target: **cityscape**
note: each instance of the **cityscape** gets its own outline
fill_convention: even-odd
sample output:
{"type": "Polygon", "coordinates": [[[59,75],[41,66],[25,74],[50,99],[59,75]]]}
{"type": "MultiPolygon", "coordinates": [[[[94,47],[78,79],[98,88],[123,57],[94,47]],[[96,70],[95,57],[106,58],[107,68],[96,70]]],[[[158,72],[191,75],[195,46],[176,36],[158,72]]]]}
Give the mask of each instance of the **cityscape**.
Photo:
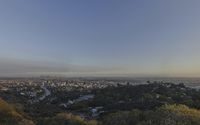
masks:
{"type": "MultiPolygon", "coordinates": [[[[111,121],[102,121],[106,124],[110,124],[110,122],[114,122],[112,116],[117,118],[123,116],[115,116],[113,113],[117,111],[129,111],[135,108],[142,110],[151,110],[156,107],[163,105],[171,104],[175,103],[179,103],[198,108],[200,103],[198,103],[200,95],[199,84],[199,79],[194,79],[176,78],[171,79],[171,83],[169,78],[165,78],[165,81],[158,79],[158,78],[153,81],[149,81],[153,78],[80,78],[46,77],[37,77],[35,78],[1,78],[0,83],[0,94],[2,99],[0,104],[5,105],[3,100],[5,100],[14,106],[12,110],[18,110],[25,115],[21,124],[34,125],[34,121],[38,124],[54,124],[49,121],[44,118],[50,117],[54,117],[58,113],[63,112],[71,113],[78,116],[82,119],[88,120],[86,121],[90,123],[83,123],[86,124],[103,124],[96,121],[99,120],[103,120],[109,118],[111,121]],[[113,114],[113,116],[107,115],[109,114],[113,114]],[[180,81],[185,82],[185,84],[180,82],[180,81]],[[26,119],[27,115],[30,118],[26,119]],[[42,117],[45,120],[41,120],[42,117]]],[[[66,113],[61,115],[67,115],[66,113]]],[[[3,111],[5,109],[0,109],[3,111]]]]}
{"type": "Polygon", "coordinates": [[[200,0],[194,0],[94,0],[0,0],[0,125],[200,125],[200,41],[200,0]]]}

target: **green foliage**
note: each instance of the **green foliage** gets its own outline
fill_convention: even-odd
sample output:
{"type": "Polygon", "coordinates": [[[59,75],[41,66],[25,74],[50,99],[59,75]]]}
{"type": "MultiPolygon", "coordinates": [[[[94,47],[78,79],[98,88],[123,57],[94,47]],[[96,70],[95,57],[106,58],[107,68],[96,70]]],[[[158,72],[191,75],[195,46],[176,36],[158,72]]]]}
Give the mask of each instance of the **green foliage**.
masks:
{"type": "Polygon", "coordinates": [[[97,125],[97,122],[95,120],[91,120],[89,121],[84,119],[79,116],[74,115],[66,113],[60,113],[55,116],[56,117],[51,118],[41,119],[38,123],[38,125],[97,125]]]}
{"type": "Polygon", "coordinates": [[[22,115],[15,111],[15,109],[6,102],[0,98],[0,125],[34,125],[34,123],[32,121],[25,119],[24,118],[22,115]]]}
{"type": "Polygon", "coordinates": [[[0,125],[35,125],[32,121],[28,120],[30,115],[38,125],[200,125],[200,110],[196,110],[200,108],[200,91],[196,91],[192,89],[188,88],[183,85],[177,85],[169,83],[158,84],[157,82],[152,84],[133,86],[128,86],[110,87],[102,89],[98,89],[91,92],[95,95],[94,99],[78,102],[72,105],[67,109],[62,109],[57,105],[64,100],[70,99],[77,98],[80,93],[71,93],[67,99],[63,98],[57,98],[54,103],[48,103],[48,100],[45,100],[39,103],[26,105],[26,103],[14,102],[12,106],[0,98],[0,125]],[[74,113],[84,113],[88,111],[92,108],[102,106],[102,111],[106,111],[98,116],[98,122],[95,120],[87,120],[79,116],[68,113],[58,113],[61,112],[70,111],[74,113]]]}
{"type": "Polygon", "coordinates": [[[121,111],[116,113],[112,113],[105,117],[104,117],[103,121],[103,125],[134,125],[138,123],[143,116],[142,111],[136,110],[134,110],[130,112],[126,111],[121,112],[123,111],[121,111]]]}
{"type": "Polygon", "coordinates": [[[164,106],[163,106],[154,111],[143,111],[135,110],[128,112],[127,111],[114,113],[110,114],[103,119],[103,125],[146,125],[200,125],[200,111],[195,109],[191,109],[184,105],[166,105],[164,106]]]}
{"type": "Polygon", "coordinates": [[[157,125],[163,124],[162,125],[194,125],[200,125],[200,111],[195,109],[188,108],[187,106],[183,105],[166,105],[159,108],[154,114],[153,112],[151,116],[149,119],[149,121],[153,122],[151,123],[157,125]]]}

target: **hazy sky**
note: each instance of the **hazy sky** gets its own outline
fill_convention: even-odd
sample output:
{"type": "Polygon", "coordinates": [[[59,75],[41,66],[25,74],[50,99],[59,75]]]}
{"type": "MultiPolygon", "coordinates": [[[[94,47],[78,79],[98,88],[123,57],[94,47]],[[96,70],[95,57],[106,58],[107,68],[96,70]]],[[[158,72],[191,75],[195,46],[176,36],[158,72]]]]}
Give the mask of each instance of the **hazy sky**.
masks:
{"type": "Polygon", "coordinates": [[[105,75],[116,76],[177,76],[200,77],[200,0],[0,0],[0,76],[33,76],[43,74],[60,74],[68,76],[101,76],[105,75]]]}

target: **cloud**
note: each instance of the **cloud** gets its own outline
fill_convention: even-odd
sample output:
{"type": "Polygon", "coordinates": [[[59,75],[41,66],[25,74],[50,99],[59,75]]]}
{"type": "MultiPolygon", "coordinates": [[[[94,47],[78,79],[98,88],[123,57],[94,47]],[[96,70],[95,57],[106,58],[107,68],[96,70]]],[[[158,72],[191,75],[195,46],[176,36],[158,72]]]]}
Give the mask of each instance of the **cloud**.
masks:
{"type": "Polygon", "coordinates": [[[113,72],[120,71],[120,68],[112,67],[108,67],[92,66],[80,65],[66,64],[49,62],[41,61],[33,61],[18,59],[14,59],[0,58],[0,77],[21,77],[32,76],[49,75],[53,75],[72,76],[92,76],[104,74],[112,74],[113,72]]]}

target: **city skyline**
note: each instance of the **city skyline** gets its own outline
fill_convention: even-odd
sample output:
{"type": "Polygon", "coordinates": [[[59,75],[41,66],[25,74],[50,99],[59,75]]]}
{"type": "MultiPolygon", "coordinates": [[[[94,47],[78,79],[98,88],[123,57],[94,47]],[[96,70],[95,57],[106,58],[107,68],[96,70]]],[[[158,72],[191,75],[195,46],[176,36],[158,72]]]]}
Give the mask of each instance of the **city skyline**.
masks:
{"type": "Polygon", "coordinates": [[[147,77],[200,77],[200,59],[198,58],[200,53],[200,34],[200,20],[199,9],[200,1],[194,0],[190,1],[184,0],[171,0],[167,1],[151,0],[153,1],[137,0],[133,1],[129,0],[124,1],[116,0],[85,0],[87,1],[71,0],[67,1],[63,0],[58,1],[50,0],[39,1],[39,0],[25,1],[21,0],[17,1],[5,0],[7,1],[0,1],[0,13],[1,17],[0,24],[0,77],[53,75],[72,76],[114,76],[147,77]]]}

